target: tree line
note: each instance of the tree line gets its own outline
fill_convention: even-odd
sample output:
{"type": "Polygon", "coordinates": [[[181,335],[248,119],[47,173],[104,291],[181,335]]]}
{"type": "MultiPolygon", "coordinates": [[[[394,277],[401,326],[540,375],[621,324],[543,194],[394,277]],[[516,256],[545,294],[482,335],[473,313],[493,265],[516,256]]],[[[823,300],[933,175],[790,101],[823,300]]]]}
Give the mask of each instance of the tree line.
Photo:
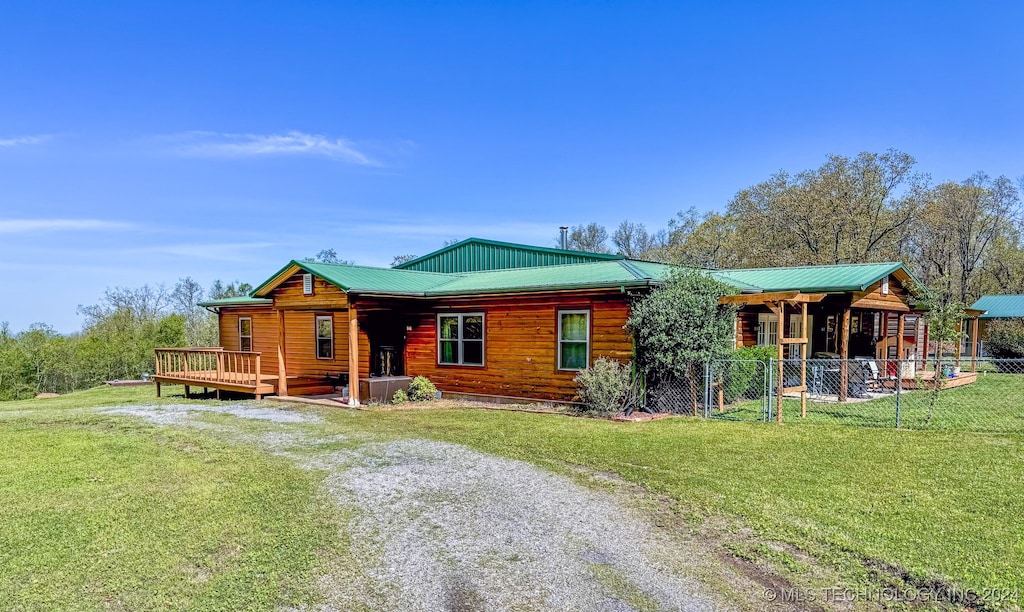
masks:
{"type": "Polygon", "coordinates": [[[197,304],[206,300],[247,295],[253,287],[245,283],[216,281],[207,290],[191,278],[183,278],[170,288],[163,285],[146,285],[135,288],[118,287],[106,290],[98,304],[78,307],[78,313],[84,317],[82,331],[64,336],[45,323],[37,323],[20,332],[14,332],[6,322],[0,322],[0,401],[32,397],[40,393],[65,393],[94,386],[108,380],[137,378],[154,370],[154,349],[160,347],[199,346],[215,346],[219,344],[217,316],[197,304]]]}
{"type": "Polygon", "coordinates": [[[694,207],[680,212],[662,228],[650,231],[643,224],[625,220],[612,232],[595,222],[571,227],[568,243],[571,249],[606,253],[616,252],[632,258],[716,269],[901,261],[943,302],[969,304],[982,294],[1024,293],[1024,221],[1021,214],[1020,186],[1004,176],[995,177],[979,172],[960,181],[933,182],[930,176],[916,171],[916,159],[905,153],[892,149],[882,153],[863,152],[855,157],[832,155],[820,167],[794,174],[780,172],[759,183],[742,189],[721,209],[700,214],[694,207]]]}

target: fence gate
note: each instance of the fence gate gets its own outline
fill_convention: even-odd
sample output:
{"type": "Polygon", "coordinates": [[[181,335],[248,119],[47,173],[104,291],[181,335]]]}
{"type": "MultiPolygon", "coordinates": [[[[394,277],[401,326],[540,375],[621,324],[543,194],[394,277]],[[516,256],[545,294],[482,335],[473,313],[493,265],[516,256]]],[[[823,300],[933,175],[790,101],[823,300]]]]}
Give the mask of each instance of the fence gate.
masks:
{"type": "Polygon", "coordinates": [[[710,362],[707,367],[705,379],[704,416],[708,418],[747,421],[766,421],[769,417],[769,400],[772,376],[767,362],[758,360],[723,359],[710,362]]]}

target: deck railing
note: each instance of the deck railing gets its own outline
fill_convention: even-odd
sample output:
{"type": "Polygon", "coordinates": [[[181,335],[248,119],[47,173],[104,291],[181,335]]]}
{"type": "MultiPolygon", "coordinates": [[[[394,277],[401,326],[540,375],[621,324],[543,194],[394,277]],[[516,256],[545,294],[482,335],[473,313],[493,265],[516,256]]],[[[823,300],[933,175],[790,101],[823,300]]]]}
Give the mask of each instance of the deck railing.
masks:
{"type": "Polygon", "coordinates": [[[156,360],[156,376],[203,382],[215,383],[219,382],[246,385],[256,385],[265,378],[261,372],[261,352],[228,351],[218,347],[202,348],[163,348],[155,350],[156,360]]]}

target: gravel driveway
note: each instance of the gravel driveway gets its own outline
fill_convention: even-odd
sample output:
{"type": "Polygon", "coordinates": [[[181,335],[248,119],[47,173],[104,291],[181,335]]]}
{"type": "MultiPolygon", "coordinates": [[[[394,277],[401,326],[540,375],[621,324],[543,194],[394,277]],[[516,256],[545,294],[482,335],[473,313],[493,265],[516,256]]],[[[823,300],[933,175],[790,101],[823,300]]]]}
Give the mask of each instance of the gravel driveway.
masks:
{"type": "Polygon", "coordinates": [[[324,440],[312,433],[320,419],[314,414],[234,404],[225,406],[183,405],[114,407],[103,411],[142,417],[163,425],[181,426],[196,425],[264,447],[267,451],[290,456],[307,468],[325,470],[327,491],[339,504],[355,512],[347,528],[362,575],[324,576],[320,582],[330,610],[361,608],[400,610],[704,610],[723,607],[706,587],[690,577],[699,556],[685,544],[662,533],[614,494],[590,489],[526,463],[485,455],[462,446],[419,439],[365,442],[343,450],[307,451],[324,440]],[[273,423],[273,432],[257,436],[221,423],[213,426],[198,417],[204,412],[219,412],[273,423]]]}

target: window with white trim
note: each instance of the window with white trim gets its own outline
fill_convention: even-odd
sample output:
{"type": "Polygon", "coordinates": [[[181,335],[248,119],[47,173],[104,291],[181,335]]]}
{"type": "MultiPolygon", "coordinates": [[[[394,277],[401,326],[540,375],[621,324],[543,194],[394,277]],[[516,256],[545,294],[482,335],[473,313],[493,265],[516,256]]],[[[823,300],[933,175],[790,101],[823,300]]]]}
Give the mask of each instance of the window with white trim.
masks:
{"type": "Polygon", "coordinates": [[[451,314],[441,314],[437,315],[438,363],[445,365],[461,365],[484,366],[484,313],[453,313],[451,314]]]}
{"type": "Polygon", "coordinates": [[[778,341],[778,319],[777,315],[768,313],[758,313],[758,320],[757,344],[763,346],[777,345],[778,341]]]}
{"type": "Polygon", "coordinates": [[[249,317],[240,317],[238,321],[239,351],[246,352],[252,351],[252,319],[249,317]]]}
{"type": "Polygon", "coordinates": [[[559,310],[558,315],[558,370],[582,370],[587,368],[589,364],[590,342],[590,312],[586,310],[559,310]]]}
{"type": "Polygon", "coordinates": [[[315,320],[316,344],[317,359],[333,359],[334,338],[333,327],[333,317],[328,314],[323,316],[316,316],[315,320]]]}

